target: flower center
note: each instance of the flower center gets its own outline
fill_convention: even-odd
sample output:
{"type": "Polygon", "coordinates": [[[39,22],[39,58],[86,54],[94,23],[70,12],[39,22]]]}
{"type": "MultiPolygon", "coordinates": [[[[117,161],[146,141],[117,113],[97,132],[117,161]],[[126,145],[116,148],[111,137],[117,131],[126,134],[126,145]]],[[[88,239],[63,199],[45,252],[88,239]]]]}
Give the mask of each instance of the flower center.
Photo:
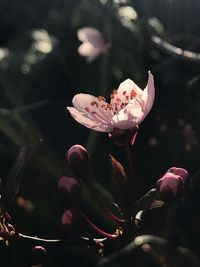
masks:
{"type": "Polygon", "coordinates": [[[93,101],[90,103],[91,107],[85,107],[85,111],[92,114],[92,115],[96,115],[97,114],[95,110],[96,109],[103,109],[103,111],[110,111],[112,115],[115,115],[129,103],[129,101],[136,97],[137,95],[136,91],[133,88],[130,92],[124,91],[122,93],[118,93],[117,90],[113,90],[111,94],[110,95],[111,103],[109,104],[106,103],[104,97],[100,96],[97,97],[97,101],[93,101]]]}

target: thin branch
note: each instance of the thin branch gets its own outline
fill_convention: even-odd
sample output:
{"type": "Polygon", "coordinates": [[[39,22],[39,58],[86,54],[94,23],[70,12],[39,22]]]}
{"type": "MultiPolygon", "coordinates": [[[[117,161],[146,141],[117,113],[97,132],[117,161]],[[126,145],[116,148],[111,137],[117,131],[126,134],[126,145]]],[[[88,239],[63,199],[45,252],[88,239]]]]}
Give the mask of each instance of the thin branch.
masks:
{"type": "Polygon", "coordinates": [[[182,49],[174,45],[173,45],[157,36],[153,36],[155,35],[151,36],[151,40],[153,44],[161,50],[171,55],[175,56],[179,58],[187,61],[192,62],[200,63],[200,53],[196,53],[191,51],[182,49]]]}
{"type": "Polygon", "coordinates": [[[39,241],[45,242],[48,243],[57,243],[62,241],[63,240],[55,239],[46,239],[40,238],[36,236],[32,236],[26,235],[19,233],[19,237],[22,238],[30,240],[39,241]]]}

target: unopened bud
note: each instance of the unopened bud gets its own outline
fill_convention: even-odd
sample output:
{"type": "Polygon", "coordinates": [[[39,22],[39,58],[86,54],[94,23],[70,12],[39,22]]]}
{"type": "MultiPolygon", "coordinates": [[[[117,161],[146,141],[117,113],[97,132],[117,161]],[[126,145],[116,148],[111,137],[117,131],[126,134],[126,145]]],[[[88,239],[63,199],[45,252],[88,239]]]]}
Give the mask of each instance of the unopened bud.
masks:
{"type": "Polygon", "coordinates": [[[88,172],[88,155],[87,151],[83,146],[76,144],[69,149],[66,154],[66,161],[68,165],[74,173],[77,176],[83,178],[87,176],[88,172]]]}
{"type": "Polygon", "coordinates": [[[180,196],[183,191],[183,183],[180,177],[172,173],[166,173],[163,177],[156,182],[156,188],[161,198],[164,202],[170,202],[177,198],[179,196],[180,196]]]}
{"type": "Polygon", "coordinates": [[[80,199],[81,189],[81,185],[77,178],[73,177],[63,176],[58,180],[58,189],[63,202],[67,204],[69,208],[69,206],[76,206],[80,199]]]}
{"type": "Polygon", "coordinates": [[[46,249],[44,247],[40,246],[35,246],[32,250],[32,256],[34,260],[35,261],[39,263],[39,262],[43,262],[46,255],[46,249]]]}
{"type": "Polygon", "coordinates": [[[189,179],[189,175],[187,171],[188,170],[186,170],[183,168],[172,167],[166,172],[171,173],[172,173],[176,175],[181,179],[183,183],[187,183],[189,179]]]}
{"type": "Polygon", "coordinates": [[[68,209],[62,214],[61,221],[61,225],[63,232],[71,235],[75,235],[79,234],[83,227],[84,227],[83,222],[80,211],[77,209],[68,209]]]}

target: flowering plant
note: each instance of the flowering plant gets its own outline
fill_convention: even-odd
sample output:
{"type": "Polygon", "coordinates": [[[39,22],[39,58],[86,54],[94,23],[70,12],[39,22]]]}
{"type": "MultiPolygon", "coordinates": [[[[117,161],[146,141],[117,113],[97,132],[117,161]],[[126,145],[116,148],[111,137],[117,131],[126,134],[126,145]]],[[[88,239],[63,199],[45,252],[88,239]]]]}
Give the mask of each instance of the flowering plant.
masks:
{"type": "Polygon", "coordinates": [[[94,130],[102,132],[107,132],[112,133],[115,129],[119,129],[124,130],[133,128],[139,125],[144,119],[151,109],[154,101],[155,91],[153,77],[150,71],[146,88],[142,91],[132,80],[128,79],[121,83],[118,90],[114,90],[110,96],[111,100],[109,104],[105,101],[105,98],[101,96],[97,97],[87,94],[82,94],[82,93],[75,95],[72,101],[74,107],[68,107],[69,112],[75,120],[87,127],[94,130]]]}

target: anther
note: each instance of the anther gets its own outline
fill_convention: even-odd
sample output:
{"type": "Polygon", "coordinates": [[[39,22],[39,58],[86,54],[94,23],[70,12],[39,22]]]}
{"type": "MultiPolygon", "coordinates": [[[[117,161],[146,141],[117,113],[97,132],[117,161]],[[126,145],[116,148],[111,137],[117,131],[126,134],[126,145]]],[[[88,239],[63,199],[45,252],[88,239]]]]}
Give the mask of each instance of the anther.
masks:
{"type": "Polygon", "coordinates": [[[105,101],[105,98],[101,96],[99,96],[98,99],[100,101],[105,101]]]}
{"type": "Polygon", "coordinates": [[[89,112],[89,108],[87,107],[84,109],[88,112],[89,112]]]}
{"type": "Polygon", "coordinates": [[[96,105],[96,107],[98,107],[98,103],[95,101],[91,102],[92,107],[93,106],[96,105]]]}
{"type": "Polygon", "coordinates": [[[134,98],[137,94],[133,89],[130,94],[131,99],[133,99],[133,96],[134,98]]]}
{"type": "Polygon", "coordinates": [[[113,109],[111,104],[108,104],[107,107],[110,111],[111,110],[113,109]]]}

